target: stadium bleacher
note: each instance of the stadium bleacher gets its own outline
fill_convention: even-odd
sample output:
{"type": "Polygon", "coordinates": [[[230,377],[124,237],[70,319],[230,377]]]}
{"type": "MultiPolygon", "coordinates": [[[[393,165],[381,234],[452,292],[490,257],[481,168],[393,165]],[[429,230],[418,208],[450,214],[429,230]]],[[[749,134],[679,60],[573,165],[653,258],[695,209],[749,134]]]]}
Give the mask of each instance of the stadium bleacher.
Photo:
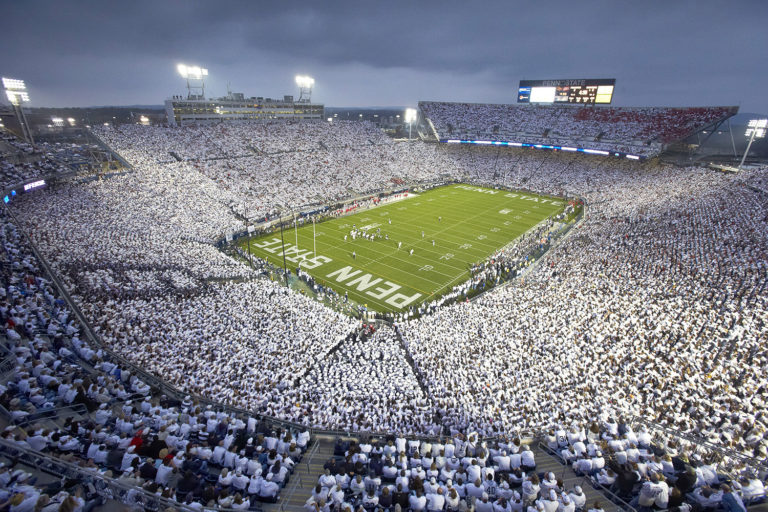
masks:
{"type": "Polygon", "coordinates": [[[0,129],[0,186],[4,189],[11,186],[17,186],[34,179],[49,175],[55,175],[73,171],[69,164],[75,161],[79,161],[85,158],[85,149],[82,145],[72,144],[63,145],[59,144],[40,143],[35,147],[18,139],[8,132],[0,129]]]}
{"type": "MultiPolygon", "coordinates": [[[[766,458],[765,379],[768,308],[765,297],[768,202],[760,169],[734,177],[696,167],[680,169],[658,162],[608,161],[583,155],[506,152],[418,143],[394,144],[372,133],[371,126],[317,123],[273,126],[247,125],[170,129],[127,126],[100,130],[98,134],[134,165],[135,173],[100,181],[64,183],[13,201],[1,218],[2,312],[6,328],[2,406],[7,425],[0,448],[20,468],[33,457],[93,475],[104,486],[122,487],[121,501],[247,509],[273,497],[288,476],[281,467],[306,455],[310,436],[328,429],[361,432],[360,441],[339,450],[363,484],[316,495],[307,510],[346,509],[376,509],[388,484],[372,460],[391,438],[405,458],[391,466],[408,472],[408,485],[424,485],[424,509],[438,508],[437,489],[479,511],[567,507],[582,495],[532,468],[513,479],[497,468],[476,502],[437,466],[441,446],[455,445],[466,473],[505,462],[522,430],[543,441],[535,461],[547,450],[586,479],[583,485],[607,487],[605,497],[643,506],[663,493],[662,478],[673,484],[693,471],[696,481],[675,499],[714,509],[732,487],[745,503],[762,500],[766,458]],[[586,199],[586,220],[522,280],[486,294],[476,302],[437,307],[431,315],[364,330],[358,323],[262,277],[212,246],[224,231],[245,227],[237,213],[249,210],[255,218],[274,211],[376,190],[398,178],[414,184],[444,175],[549,193],[562,191],[586,199]],[[90,326],[82,325],[32,252],[33,246],[65,286],[90,326]],[[598,449],[618,481],[595,465],[598,449]],[[432,435],[429,457],[418,435],[432,435]],[[381,434],[378,446],[367,442],[369,431],[381,434]],[[552,500],[544,481],[557,492],[552,500]]],[[[724,112],[650,113],[648,119],[626,121],[621,110],[609,119],[581,120],[630,146],[634,137],[665,140],[724,112]]],[[[27,500],[42,494],[91,503],[106,493],[62,484],[29,489],[22,472],[7,481],[8,498],[27,500]]],[[[508,119],[506,124],[533,134],[548,123],[546,111],[538,121],[508,119]]],[[[417,495],[409,508],[419,510],[423,501],[417,495]]]]}
{"type": "Polygon", "coordinates": [[[480,104],[464,103],[430,102],[421,101],[419,106],[424,116],[430,120],[436,131],[439,140],[502,141],[536,144],[547,144],[623,153],[646,157],[658,155],[668,143],[676,141],[735,114],[737,109],[733,107],[664,108],[658,107],[583,107],[540,105],[480,104]]]}

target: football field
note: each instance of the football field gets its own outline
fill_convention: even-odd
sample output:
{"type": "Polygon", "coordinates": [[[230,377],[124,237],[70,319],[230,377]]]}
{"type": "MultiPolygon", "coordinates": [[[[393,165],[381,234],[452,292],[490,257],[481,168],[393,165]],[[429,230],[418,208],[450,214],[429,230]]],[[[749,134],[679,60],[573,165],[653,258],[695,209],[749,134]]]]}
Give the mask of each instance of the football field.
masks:
{"type": "Polygon", "coordinates": [[[371,310],[382,312],[401,312],[424,301],[433,300],[468,278],[470,265],[484,260],[545,219],[562,211],[566,203],[560,198],[459,184],[446,186],[384,202],[378,206],[350,215],[321,222],[314,227],[310,221],[297,229],[285,227],[282,242],[278,228],[271,234],[251,239],[250,252],[282,268],[284,256],[288,269],[295,273],[298,265],[321,285],[328,287],[371,310]]]}

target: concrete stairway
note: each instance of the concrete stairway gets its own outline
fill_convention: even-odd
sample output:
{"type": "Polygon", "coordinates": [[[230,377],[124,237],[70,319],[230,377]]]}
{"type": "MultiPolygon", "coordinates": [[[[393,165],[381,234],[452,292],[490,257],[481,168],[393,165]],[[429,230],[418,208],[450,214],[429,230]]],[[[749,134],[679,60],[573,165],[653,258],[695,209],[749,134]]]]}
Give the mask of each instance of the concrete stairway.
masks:
{"type": "Polygon", "coordinates": [[[538,446],[533,444],[530,446],[535,455],[537,473],[553,472],[557,478],[562,479],[565,490],[570,490],[577,485],[581,486],[587,498],[585,509],[591,508],[591,506],[595,501],[599,501],[604,511],[609,512],[624,510],[610,501],[607,496],[600,491],[593,488],[590,479],[578,475],[568,466],[564,465],[561,461],[538,446]]]}
{"type": "MultiPolygon", "coordinates": [[[[287,486],[282,490],[279,501],[275,504],[263,504],[264,512],[305,512],[303,506],[312,493],[319,477],[323,472],[323,464],[333,455],[334,437],[318,437],[295,469],[287,486]]],[[[593,488],[589,480],[582,476],[576,475],[570,467],[563,464],[556,458],[537,446],[531,445],[536,458],[538,473],[554,472],[557,477],[562,479],[566,489],[570,490],[576,485],[580,485],[587,498],[587,505],[591,506],[595,501],[600,501],[602,507],[605,512],[616,512],[624,510],[610,501],[602,492],[593,488]]]]}
{"type": "Polygon", "coordinates": [[[319,436],[314,441],[298,465],[294,469],[289,482],[281,492],[280,498],[276,504],[263,504],[264,512],[305,512],[303,506],[311,495],[319,477],[323,472],[323,466],[333,454],[334,444],[334,438],[319,436]]]}

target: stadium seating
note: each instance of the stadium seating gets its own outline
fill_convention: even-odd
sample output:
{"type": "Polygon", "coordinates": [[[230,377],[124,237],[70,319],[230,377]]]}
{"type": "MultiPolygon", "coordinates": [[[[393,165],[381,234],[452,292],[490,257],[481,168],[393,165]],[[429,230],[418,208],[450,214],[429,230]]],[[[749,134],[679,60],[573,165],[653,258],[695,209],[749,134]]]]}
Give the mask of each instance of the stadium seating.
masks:
{"type": "MultiPolygon", "coordinates": [[[[307,447],[308,432],[274,431],[256,418],[232,413],[222,408],[202,407],[190,399],[179,403],[153,390],[128,368],[115,363],[104,351],[92,347],[80,337],[80,327],[45,277],[19,232],[6,216],[1,215],[0,222],[4,269],[2,293],[5,298],[3,312],[6,331],[2,347],[5,354],[2,367],[6,376],[0,401],[2,415],[10,424],[0,436],[5,441],[0,450],[13,461],[30,457],[57,457],[87,472],[97,472],[110,482],[117,479],[117,485],[142,486],[152,494],[159,485],[164,498],[185,502],[188,496],[198,501],[212,493],[222,508],[229,508],[238,492],[247,503],[272,500],[289,478],[289,473],[278,473],[277,459],[290,471],[307,447]],[[229,471],[239,480],[223,484],[221,475],[229,471]],[[214,488],[209,483],[218,480],[219,485],[214,488]]],[[[50,496],[64,489],[62,485],[33,490],[22,488],[29,479],[20,477],[25,471],[19,471],[8,484],[8,490],[25,495],[25,499],[45,493],[50,496]]]]}
{"type": "Polygon", "coordinates": [[[558,510],[582,510],[593,504],[586,495],[599,496],[624,509],[641,507],[676,510],[680,507],[717,507],[731,488],[749,504],[765,501],[764,483],[752,472],[739,477],[740,470],[699,442],[687,443],[641,424],[636,431],[629,422],[610,420],[601,424],[557,426],[541,437],[539,446],[519,437],[482,440],[474,434],[440,438],[412,438],[400,436],[355,440],[336,439],[333,456],[326,461],[305,507],[308,512],[329,506],[339,510],[393,510],[398,503],[402,509],[419,510],[524,510],[528,507],[558,510]],[[555,468],[550,464],[542,464],[542,453],[548,453],[574,470],[541,471],[541,467],[555,468]],[[585,491],[583,487],[594,487],[598,492],[585,491]]]}
{"type": "Polygon", "coordinates": [[[735,109],[731,107],[675,108],[648,107],[640,108],[616,107],[587,107],[531,105],[479,104],[435,102],[420,102],[419,106],[424,116],[431,121],[440,140],[450,139],[508,141],[538,144],[550,144],[619,152],[645,156],[655,156],[668,144],[706,127],[735,113],[735,109]]]}
{"type": "Polygon", "coordinates": [[[72,144],[63,145],[59,144],[40,143],[34,148],[25,142],[19,140],[10,133],[0,130],[0,187],[18,186],[33,179],[68,172],[73,170],[66,164],[72,160],[84,158],[85,150],[84,146],[72,144]]]}
{"type": "MultiPolygon", "coordinates": [[[[221,478],[218,466],[246,465],[238,451],[279,446],[280,437],[259,414],[290,422],[290,438],[306,440],[305,430],[320,428],[391,433],[489,437],[597,425],[601,440],[622,415],[694,435],[724,450],[728,474],[756,488],[745,468],[766,460],[765,381],[768,304],[765,297],[768,202],[760,169],[734,177],[699,167],[677,168],[662,163],[609,160],[581,155],[389,142],[371,138],[370,128],[319,123],[266,129],[256,126],[170,129],[135,127],[102,129],[101,136],[134,165],[135,173],[100,181],[64,183],[13,201],[1,221],[2,306],[8,349],[0,367],[18,368],[6,376],[1,401],[11,426],[3,438],[27,451],[41,446],[46,456],[70,461],[133,486],[144,486],[123,463],[130,444],[159,446],[154,440],[165,440],[168,464],[191,468],[211,484],[221,478]],[[227,231],[245,228],[240,213],[251,209],[260,215],[386,188],[395,176],[409,182],[450,178],[585,198],[585,220],[522,279],[469,303],[433,306],[432,314],[416,319],[399,316],[393,325],[364,331],[357,322],[268,280],[212,245],[227,231]],[[93,345],[32,254],[25,233],[63,283],[104,347],[93,345]],[[226,440],[231,427],[235,453],[223,465],[192,446],[226,440]],[[111,442],[121,448],[102,462],[89,462],[89,450],[111,442]],[[165,392],[167,385],[217,402],[209,408],[165,392]],[[186,161],[166,158],[168,151],[180,151],[186,161]],[[308,133],[326,147],[302,141],[308,133]],[[164,380],[157,386],[141,369],[164,380]],[[258,138],[259,152],[246,148],[258,138]],[[330,177],[317,174],[328,165],[330,177]],[[228,175],[227,163],[240,171],[228,175]]],[[[179,481],[166,489],[148,488],[170,499],[180,500],[179,481]]],[[[135,448],[140,473],[148,458],[166,458],[135,448]]],[[[199,499],[206,504],[220,500],[203,485],[199,499]]],[[[295,462],[290,445],[281,448],[295,462]]],[[[219,505],[230,506],[229,491],[219,505]]]]}

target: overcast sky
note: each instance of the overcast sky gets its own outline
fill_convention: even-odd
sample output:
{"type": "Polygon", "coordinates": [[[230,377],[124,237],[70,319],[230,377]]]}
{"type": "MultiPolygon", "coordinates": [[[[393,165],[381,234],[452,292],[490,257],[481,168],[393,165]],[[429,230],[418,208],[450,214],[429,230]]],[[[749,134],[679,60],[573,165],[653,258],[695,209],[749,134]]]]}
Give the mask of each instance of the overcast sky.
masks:
{"type": "Polygon", "coordinates": [[[0,0],[3,23],[0,75],[27,80],[33,106],[69,106],[159,104],[170,95],[185,93],[185,83],[176,72],[176,63],[198,64],[209,69],[207,96],[225,95],[228,82],[233,90],[251,96],[280,97],[297,92],[293,76],[305,73],[317,79],[312,100],[330,106],[413,106],[420,100],[514,103],[520,79],[591,78],[617,78],[614,105],[739,105],[742,112],[768,112],[765,89],[768,82],[768,0],[679,0],[461,1],[246,1],[76,1],[0,0]]]}

